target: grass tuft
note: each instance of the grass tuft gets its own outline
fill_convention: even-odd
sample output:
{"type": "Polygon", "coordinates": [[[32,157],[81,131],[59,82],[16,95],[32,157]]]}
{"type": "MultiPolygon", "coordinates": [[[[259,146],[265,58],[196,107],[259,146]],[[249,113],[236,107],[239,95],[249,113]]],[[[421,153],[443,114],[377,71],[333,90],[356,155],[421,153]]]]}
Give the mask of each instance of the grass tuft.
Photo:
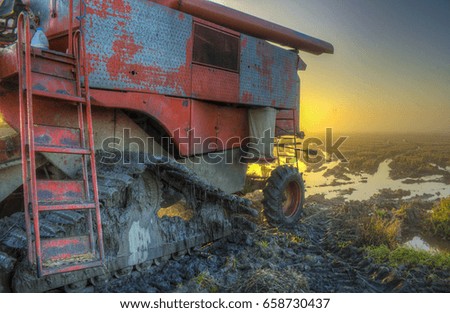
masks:
{"type": "Polygon", "coordinates": [[[406,247],[398,247],[392,250],[387,245],[381,245],[379,246],[375,246],[367,247],[366,250],[369,257],[373,258],[375,262],[379,264],[383,263],[387,263],[391,266],[396,267],[403,265],[410,267],[415,267],[420,265],[424,265],[436,269],[450,270],[450,253],[446,252],[438,252],[434,253],[425,251],[417,250],[406,247]]]}
{"type": "Polygon", "coordinates": [[[436,235],[448,240],[450,239],[450,197],[441,200],[440,203],[434,206],[431,211],[431,215],[429,216],[428,221],[430,225],[430,228],[434,235],[436,235]]]}

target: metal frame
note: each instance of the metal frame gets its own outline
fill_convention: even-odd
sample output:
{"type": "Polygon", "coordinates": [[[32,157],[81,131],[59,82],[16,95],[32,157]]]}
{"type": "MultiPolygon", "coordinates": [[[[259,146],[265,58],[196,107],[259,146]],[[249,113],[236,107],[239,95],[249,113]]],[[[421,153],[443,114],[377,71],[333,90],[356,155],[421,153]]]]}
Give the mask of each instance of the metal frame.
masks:
{"type": "MultiPolygon", "coordinates": [[[[292,112],[292,116],[290,117],[278,117],[277,116],[276,121],[292,121],[293,125],[293,143],[294,147],[293,148],[295,157],[296,165],[295,167],[300,171],[299,165],[299,161],[298,152],[302,150],[298,148],[297,149],[297,144],[299,144],[297,136],[297,127],[296,118],[297,110],[293,109],[295,110],[288,110],[292,112]]],[[[277,161],[279,166],[283,164],[281,164],[280,155],[280,137],[277,137],[276,140],[275,144],[277,151],[277,161]]],[[[291,133],[287,131],[278,126],[275,126],[281,130],[286,132],[287,133],[291,133]]],[[[285,145],[283,149],[286,149],[285,145]]]]}

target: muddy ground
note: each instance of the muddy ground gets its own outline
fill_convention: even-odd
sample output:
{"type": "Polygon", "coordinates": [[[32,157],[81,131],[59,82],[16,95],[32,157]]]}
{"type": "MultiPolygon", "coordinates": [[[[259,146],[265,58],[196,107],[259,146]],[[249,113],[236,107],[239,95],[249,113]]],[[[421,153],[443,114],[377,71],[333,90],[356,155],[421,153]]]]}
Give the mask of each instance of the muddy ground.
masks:
{"type": "MultiPolygon", "coordinates": [[[[317,197],[309,199],[302,222],[290,229],[278,229],[271,227],[263,220],[254,220],[252,224],[244,223],[238,226],[233,235],[228,238],[194,249],[191,253],[177,260],[170,260],[141,272],[135,271],[128,275],[120,278],[112,278],[94,287],[94,292],[139,292],[143,293],[176,292],[336,292],[450,292],[450,274],[448,270],[434,269],[424,266],[409,267],[405,266],[392,267],[386,264],[375,264],[362,247],[349,241],[349,231],[342,231],[342,227],[346,222],[345,210],[338,211],[334,209],[343,204],[342,199],[328,200],[317,197]]],[[[258,190],[249,196],[257,208],[261,208],[262,193],[258,190]]],[[[353,203],[352,206],[363,207],[374,203],[353,203]]]]}

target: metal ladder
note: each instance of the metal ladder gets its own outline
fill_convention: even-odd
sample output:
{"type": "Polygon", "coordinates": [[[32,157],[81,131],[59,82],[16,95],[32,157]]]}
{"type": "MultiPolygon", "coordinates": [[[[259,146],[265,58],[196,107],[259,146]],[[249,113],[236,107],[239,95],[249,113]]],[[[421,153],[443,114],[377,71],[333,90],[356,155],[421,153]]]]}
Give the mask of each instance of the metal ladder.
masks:
{"type": "Polygon", "coordinates": [[[25,211],[25,220],[28,244],[28,258],[31,264],[36,264],[39,277],[95,267],[103,265],[104,259],[103,239],[95,160],[95,153],[88,74],[84,55],[85,45],[83,36],[79,31],[73,34],[71,22],[69,26],[68,37],[69,44],[68,53],[37,49],[30,46],[31,38],[29,16],[23,12],[18,19],[18,49],[20,120],[22,168],[25,211]],[[82,171],[82,180],[43,180],[36,178],[36,153],[71,155],[77,156],[81,159],[82,171]],[[74,210],[85,213],[86,219],[83,234],[72,237],[45,239],[41,238],[39,215],[48,212],[63,211],[74,210]],[[78,128],[63,127],[56,125],[36,125],[34,119],[34,107],[33,102],[36,97],[50,99],[61,105],[76,106],[78,114],[78,128]],[[82,69],[84,73],[84,89],[81,84],[82,69]],[[90,162],[91,177],[88,172],[88,158],[90,162]],[[60,90],[67,90],[63,94],[60,90]]]}
{"type": "MultiPolygon", "coordinates": [[[[285,151],[288,150],[294,150],[295,167],[299,170],[299,160],[298,153],[303,150],[300,148],[298,148],[298,143],[299,144],[297,136],[297,120],[296,118],[297,110],[293,109],[294,110],[282,110],[287,113],[280,117],[277,115],[276,121],[283,121],[292,122],[294,134],[292,135],[280,137],[281,136],[277,136],[275,143],[277,153],[277,157],[278,165],[281,165],[281,161],[280,156],[286,158],[291,157],[292,156],[285,151]],[[287,139],[292,140],[292,142],[286,143],[282,143],[282,141],[287,139]],[[283,152],[282,149],[279,148],[283,148],[283,152]]],[[[277,126],[277,129],[284,133],[289,134],[287,130],[277,126]]]]}

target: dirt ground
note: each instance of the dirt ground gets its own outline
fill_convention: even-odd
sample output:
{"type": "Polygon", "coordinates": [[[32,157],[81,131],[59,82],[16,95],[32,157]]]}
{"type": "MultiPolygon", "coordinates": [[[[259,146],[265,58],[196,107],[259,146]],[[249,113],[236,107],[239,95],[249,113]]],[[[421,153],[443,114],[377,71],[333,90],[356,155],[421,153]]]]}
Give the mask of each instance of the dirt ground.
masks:
{"type": "MultiPolygon", "coordinates": [[[[363,248],[346,240],[349,234],[338,231],[346,218],[345,214],[336,213],[335,207],[342,205],[341,200],[324,200],[319,197],[309,199],[304,216],[299,224],[290,229],[279,229],[271,227],[262,219],[239,225],[233,235],[228,238],[194,249],[191,253],[176,260],[169,260],[142,272],[134,271],[125,277],[111,278],[95,287],[94,292],[141,292],[146,293],[177,292],[321,292],[450,292],[450,274],[448,270],[437,269],[424,266],[401,266],[393,267],[386,264],[375,264],[374,260],[368,257],[363,248]]],[[[256,191],[248,196],[257,208],[261,208],[262,191],[256,191]]],[[[352,203],[353,207],[371,205],[368,203],[352,203]]]]}

